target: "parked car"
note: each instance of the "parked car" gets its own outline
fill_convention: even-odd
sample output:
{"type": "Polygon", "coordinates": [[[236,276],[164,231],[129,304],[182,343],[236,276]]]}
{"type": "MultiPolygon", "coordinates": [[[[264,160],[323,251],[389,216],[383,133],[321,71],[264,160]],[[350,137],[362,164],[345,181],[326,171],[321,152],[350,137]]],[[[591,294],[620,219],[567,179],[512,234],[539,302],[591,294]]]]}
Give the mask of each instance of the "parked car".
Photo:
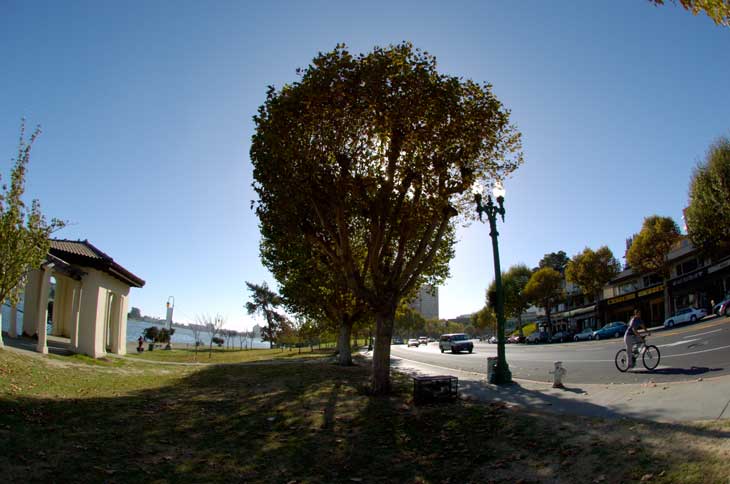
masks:
{"type": "Polygon", "coordinates": [[[605,339],[613,337],[617,338],[624,335],[628,327],[626,323],[619,321],[615,321],[607,324],[600,329],[593,332],[592,339],[596,340],[605,339]]]}
{"type": "Polygon", "coordinates": [[[719,316],[723,315],[726,316],[730,316],[730,299],[727,299],[717,304],[713,307],[713,313],[719,316]]]}
{"type": "Polygon", "coordinates": [[[589,328],[585,328],[581,332],[574,335],[573,338],[574,341],[578,341],[591,340],[593,337],[593,329],[589,328]]]}
{"type": "Polygon", "coordinates": [[[439,346],[441,353],[448,350],[452,351],[452,353],[457,353],[463,351],[467,351],[472,354],[473,348],[473,343],[465,333],[455,333],[451,334],[447,334],[441,335],[439,342],[439,346]]]}
{"type": "Polygon", "coordinates": [[[497,344],[498,342],[498,340],[496,336],[490,336],[487,341],[491,344],[497,344]]]}
{"type": "Polygon", "coordinates": [[[506,339],[507,344],[508,343],[524,343],[525,341],[525,337],[523,336],[517,335],[513,335],[506,339]]]}
{"type": "Polygon", "coordinates": [[[397,345],[403,344],[404,343],[402,338],[398,337],[393,337],[392,342],[392,344],[397,345]]]}
{"type": "Polygon", "coordinates": [[[420,343],[418,339],[417,339],[412,338],[408,340],[407,345],[409,347],[413,346],[418,347],[419,347],[420,343]]]}
{"type": "Polygon", "coordinates": [[[677,311],[674,316],[666,319],[664,323],[664,328],[669,328],[681,323],[694,322],[706,316],[707,312],[704,308],[700,309],[688,307],[677,311]]]}
{"type": "Polygon", "coordinates": [[[429,343],[437,341],[432,337],[428,337],[427,341],[429,342],[429,343]]]}
{"type": "Polygon", "coordinates": [[[425,336],[420,336],[418,339],[419,343],[422,344],[427,345],[428,343],[428,338],[425,336]]]}
{"type": "Polygon", "coordinates": [[[550,337],[550,342],[561,342],[571,341],[572,339],[573,334],[569,331],[561,331],[553,334],[551,338],[550,337]]]}
{"type": "Polygon", "coordinates": [[[527,337],[525,342],[534,344],[537,343],[545,343],[549,341],[549,336],[547,332],[535,331],[527,337]]]}

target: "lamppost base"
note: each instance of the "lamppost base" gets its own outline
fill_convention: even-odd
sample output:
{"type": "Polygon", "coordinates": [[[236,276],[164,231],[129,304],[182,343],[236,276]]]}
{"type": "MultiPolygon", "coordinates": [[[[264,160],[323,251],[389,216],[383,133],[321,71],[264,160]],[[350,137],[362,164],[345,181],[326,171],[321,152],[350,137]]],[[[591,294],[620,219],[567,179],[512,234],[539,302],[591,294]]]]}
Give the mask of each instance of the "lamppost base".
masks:
{"type": "Polygon", "coordinates": [[[489,381],[490,384],[501,385],[506,385],[512,383],[512,376],[510,371],[508,367],[502,367],[498,364],[493,372],[489,381]]]}

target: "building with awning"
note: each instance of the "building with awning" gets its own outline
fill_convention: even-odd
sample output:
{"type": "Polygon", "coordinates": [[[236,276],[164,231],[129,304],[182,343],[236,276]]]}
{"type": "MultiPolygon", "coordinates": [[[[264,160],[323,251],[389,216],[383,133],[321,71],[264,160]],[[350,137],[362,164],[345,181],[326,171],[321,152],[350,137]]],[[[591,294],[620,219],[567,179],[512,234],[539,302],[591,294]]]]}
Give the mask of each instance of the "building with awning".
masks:
{"type": "MultiPolygon", "coordinates": [[[[23,297],[22,333],[26,336],[37,336],[37,352],[47,353],[47,325],[50,315],[52,335],[68,339],[69,350],[98,358],[108,353],[125,354],[128,305],[130,288],[142,288],[146,282],[122,266],[111,257],[86,240],[80,241],[51,239],[49,252],[41,267],[31,271],[28,275],[23,297]]],[[[11,318],[9,335],[15,338],[17,311],[13,310],[11,318]]]]}

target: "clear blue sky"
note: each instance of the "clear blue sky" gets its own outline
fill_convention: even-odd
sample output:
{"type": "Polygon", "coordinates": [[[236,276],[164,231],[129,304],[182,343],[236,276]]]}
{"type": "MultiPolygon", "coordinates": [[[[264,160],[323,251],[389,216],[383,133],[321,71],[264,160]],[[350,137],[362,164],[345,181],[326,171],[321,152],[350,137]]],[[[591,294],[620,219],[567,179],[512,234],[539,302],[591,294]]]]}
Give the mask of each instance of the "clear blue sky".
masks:
{"type": "MultiPolygon", "coordinates": [[[[533,267],[546,252],[565,250],[569,255],[605,244],[622,257],[625,238],[640,229],[644,217],[655,213],[680,219],[691,172],[715,137],[729,134],[730,29],[717,27],[703,15],[695,17],[673,5],[657,8],[642,0],[591,2],[427,2],[232,2],[166,1],[112,2],[0,1],[0,157],[4,177],[16,150],[19,118],[42,125],[44,133],[35,146],[28,175],[28,195],[39,198],[45,213],[71,221],[60,237],[89,240],[148,282],[144,289],[132,291],[131,304],[146,314],[162,316],[168,295],[176,298],[176,320],[192,320],[198,312],[225,313],[232,328],[250,327],[254,321],[244,314],[245,281],[275,283],[259,262],[257,219],[250,209],[252,172],[248,154],[255,110],[263,102],[267,85],[281,86],[296,79],[295,68],[307,65],[314,55],[344,41],[355,52],[407,40],[435,55],[443,72],[492,83],[524,136],[525,163],[507,183],[507,218],[500,230],[503,268],[522,261],[533,267]]],[[[452,317],[480,309],[493,272],[487,227],[477,224],[462,230],[451,269],[452,277],[440,291],[441,317],[452,317]]]]}

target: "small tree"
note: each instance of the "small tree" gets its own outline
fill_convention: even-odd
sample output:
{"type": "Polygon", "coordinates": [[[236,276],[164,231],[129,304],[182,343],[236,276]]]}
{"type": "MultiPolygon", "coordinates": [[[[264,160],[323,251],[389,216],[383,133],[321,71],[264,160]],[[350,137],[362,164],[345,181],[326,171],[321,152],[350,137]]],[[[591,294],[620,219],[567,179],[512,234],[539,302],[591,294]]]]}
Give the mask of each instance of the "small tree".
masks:
{"type": "Polygon", "coordinates": [[[238,331],[239,344],[240,350],[242,350],[247,346],[249,339],[252,335],[251,332],[247,331],[240,331],[239,333],[238,331]]]}
{"type": "MultiPolygon", "coordinates": [[[[519,264],[510,267],[507,272],[502,274],[502,283],[504,294],[504,309],[505,315],[517,319],[519,335],[523,337],[522,319],[522,315],[530,305],[530,303],[524,292],[526,286],[532,275],[532,271],[524,264],[519,264]]],[[[487,292],[487,304],[494,309],[496,306],[496,283],[493,281],[490,285],[487,292]]]]}
{"type": "Polygon", "coordinates": [[[618,274],[620,267],[620,263],[614,256],[611,250],[606,246],[602,246],[596,252],[589,248],[585,248],[583,252],[574,256],[568,263],[565,274],[567,281],[576,284],[584,294],[594,301],[598,298],[603,287],[618,274]]]}
{"type": "Polygon", "coordinates": [[[208,334],[210,339],[209,348],[209,358],[212,358],[212,347],[214,343],[214,338],[218,340],[217,336],[221,331],[225,323],[225,320],[222,315],[216,314],[214,317],[208,314],[204,314],[202,315],[196,316],[196,322],[202,326],[208,334]]]}
{"type": "Polygon", "coordinates": [[[251,301],[247,302],[245,306],[249,315],[258,314],[263,315],[267,322],[267,326],[262,328],[262,341],[270,341],[270,349],[275,341],[278,328],[277,325],[282,320],[282,316],[274,310],[275,308],[283,304],[282,298],[268,287],[267,283],[263,282],[260,286],[249,282],[245,282],[246,285],[251,293],[251,301]]]}
{"type": "Polygon", "coordinates": [[[549,328],[551,321],[550,317],[552,307],[563,298],[563,277],[559,272],[550,267],[545,267],[533,273],[524,290],[524,294],[527,300],[545,309],[548,325],[549,328]]]}
{"type": "Polygon", "coordinates": [[[129,313],[128,314],[128,318],[131,319],[140,320],[142,319],[142,315],[140,309],[136,307],[132,307],[129,313]]]}
{"type": "MultiPolygon", "coordinates": [[[[40,134],[40,127],[36,129],[27,141],[25,137],[25,121],[22,120],[20,130],[20,136],[17,156],[10,174],[10,186],[3,184],[0,193],[0,305],[8,299],[13,307],[19,302],[21,288],[25,286],[25,280],[29,271],[40,267],[47,255],[50,247],[49,237],[51,233],[65,226],[65,222],[54,218],[49,224],[41,212],[38,200],[33,200],[29,209],[22,199],[25,189],[25,177],[32,145],[40,134]]],[[[0,332],[0,348],[4,347],[1,333],[0,332]]]]}
{"type": "Polygon", "coordinates": [[[667,256],[681,236],[679,228],[672,218],[654,215],[645,218],[641,231],[634,238],[626,254],[626,260],[630,266],[640,272],[657,274],[664,279],[664,309],[667,316],[671,313],[671,309],[667,284],[671,271],[671,264],[667,256]]]}
{"type": "Polygon", "coordinates": [[[713,254],[726,252],[730,246],[730,226],[727,222],[730,218],[730,138],[724,137],[717,140],[709,149],[704,162],[698,165],[693,173],[689,191],[689,203],[685,212],[686,222],[689,237],[693,244],[713,254]]]}

